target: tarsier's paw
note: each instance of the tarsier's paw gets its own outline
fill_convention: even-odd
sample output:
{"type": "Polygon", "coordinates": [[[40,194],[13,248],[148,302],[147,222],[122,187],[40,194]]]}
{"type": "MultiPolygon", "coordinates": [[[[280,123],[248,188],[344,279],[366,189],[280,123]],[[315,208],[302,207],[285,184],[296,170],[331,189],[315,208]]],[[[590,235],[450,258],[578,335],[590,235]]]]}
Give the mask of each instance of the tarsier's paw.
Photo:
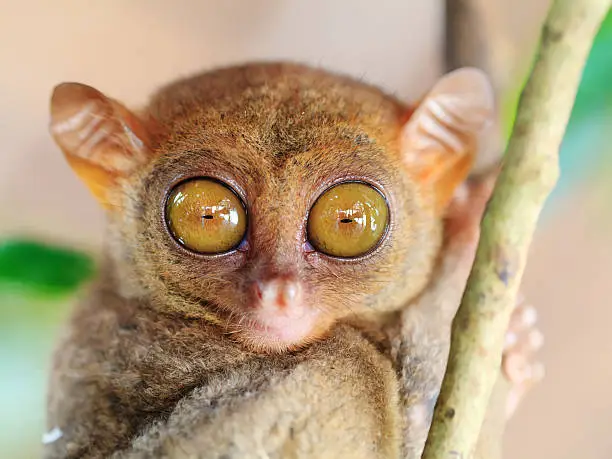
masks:
{"type": "Polygon", "coordinates": [[[512,385],[507,401],[506,410],[507,417],[512,416],[521,400],[528,391],[544,377],[544,367],[542,363],[535,361],[535,353],[542,347],[544,339],[542,333],[537,327],[537,312],[533,306],[525,302],[524,298],[520,297],[511,318],[507,333],[502,362],[502,372],[512,385]]]}

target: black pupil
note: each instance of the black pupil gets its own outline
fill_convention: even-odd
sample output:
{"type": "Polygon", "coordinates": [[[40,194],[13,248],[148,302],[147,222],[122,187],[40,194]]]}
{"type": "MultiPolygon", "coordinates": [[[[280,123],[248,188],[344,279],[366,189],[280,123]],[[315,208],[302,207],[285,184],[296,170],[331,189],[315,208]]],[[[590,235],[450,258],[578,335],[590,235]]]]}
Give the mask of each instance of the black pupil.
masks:
{"type": "Polygon", "coordinates": [[[341,223],[352,223],[353,220],[349,218],[345,218],[341,220],[340,219],[341,223]]]}
{"type": "Polygon", "coordinates": [[[203,216],[202,217],[202,218],[207,219],[213,219],[213,216],[211,215],[205,215],[203,216]]]}

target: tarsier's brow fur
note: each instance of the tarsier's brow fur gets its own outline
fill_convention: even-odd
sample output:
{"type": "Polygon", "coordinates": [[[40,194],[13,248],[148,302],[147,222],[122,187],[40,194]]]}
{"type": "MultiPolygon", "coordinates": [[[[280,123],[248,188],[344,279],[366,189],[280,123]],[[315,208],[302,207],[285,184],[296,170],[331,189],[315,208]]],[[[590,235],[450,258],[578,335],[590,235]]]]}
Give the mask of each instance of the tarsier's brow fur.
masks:
{"type": "MultiPolygon", "coordinates": [[[[402,167],[399,132],[413,110],[369,85],[299,64],[250,64],[213,71],[173,83],[157,92],[138,117],[151,134],[150,159],[107,193],[112,197],[107,245],[99,279],[75,311],[55,357],[49,403],[48,428],[61,427],[63,437],[45,448],[46,457],[197,457],[225,458],[236,457],[372,458],[394,458],[423,441],[409,439],[404,410],[425,400],[430,406],[438,377],[403,372],[398,369],[410,348],[392,351],[392,343],[382,331],[381,323],[401,323],[398,310],[416,298],[430,280],[442,243],[442,216],[434,211],[432,193],[402,167]],[[315,253],[306,258],[301,250],[308,212],[318,195],[332,184],[347,179],[367,180],[382,190],[391,208],[391,226],[385,241],[374,253],[354,261],[335,260],[315,253]],[[248,207],[250,251],[217,257],[201,257],[183,249],[169,236],[163,216],[165,197],[174,184],[195,176],[211,176],[232,185],[248,207]],[[307,301],[326,313],[310,339],[293,349],[261,349],[256,342],[236,338],[248,323],[246,287],[263,272],[294,272],[305,285],[307,301]]],[[[445,344],[434,344],[419,355],[439,357],[445,344]]]]}

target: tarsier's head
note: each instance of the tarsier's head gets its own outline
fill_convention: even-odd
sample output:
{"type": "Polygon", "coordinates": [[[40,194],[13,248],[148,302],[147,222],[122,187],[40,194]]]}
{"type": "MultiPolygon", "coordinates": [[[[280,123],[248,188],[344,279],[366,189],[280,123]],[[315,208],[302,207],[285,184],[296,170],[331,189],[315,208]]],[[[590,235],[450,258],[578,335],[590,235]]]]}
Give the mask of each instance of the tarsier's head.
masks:
{"type": "Polygon", "coordinates": [[[441,241],[441,218],[458,185],[465,180],[472,164],[477,138],[494,113],[492,91],[484,74],[474,69],[461,69],[442,78],[416,107],[409,108],[369,85],[302,66],[289,64],[265,64],[228,68],[180,81],[158,91],[144,111],[135,113],[89,86],[73,83],[60,84],[53,93],[51,131],[73,169],[82,178],[109,215],[110,226],[109,247],[122,294],[146,298],[164,313],[181,314],[214,322],[251,349],[270,352],[296,348],[324,335],[336,321],[355,315],[395,309],[420,292],[430,276],[441,241]]]}

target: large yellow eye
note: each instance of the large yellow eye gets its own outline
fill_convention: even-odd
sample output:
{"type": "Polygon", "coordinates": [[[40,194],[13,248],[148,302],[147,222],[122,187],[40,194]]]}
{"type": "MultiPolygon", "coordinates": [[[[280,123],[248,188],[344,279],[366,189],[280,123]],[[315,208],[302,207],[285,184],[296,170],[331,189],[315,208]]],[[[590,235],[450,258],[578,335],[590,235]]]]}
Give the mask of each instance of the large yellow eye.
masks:
{"type": "Polygon", "coordinates": [[[246,229],[247,219],[245,210],[240,199],[231,189],[216,181],[211,179],[198,178],[179,184],[171,191],[166,204],[166,218],[169,229],[178,242],[187,248],[196,252],[208,254],[216,254],[229,251],[237,247],[243,239],[246,229]]]}
{"type": "Polygon", "coordinates": [[[366,254],[377,246],[385,234],[389,218],[389,209],[385,199],[378,190],[364,183],[354,182],[348,182],[334,186],[322,194],[317,200],[311,210],[308,221],[308,237],[310,242],[316,250],[332,256],[350,258],[366,254]]]}

